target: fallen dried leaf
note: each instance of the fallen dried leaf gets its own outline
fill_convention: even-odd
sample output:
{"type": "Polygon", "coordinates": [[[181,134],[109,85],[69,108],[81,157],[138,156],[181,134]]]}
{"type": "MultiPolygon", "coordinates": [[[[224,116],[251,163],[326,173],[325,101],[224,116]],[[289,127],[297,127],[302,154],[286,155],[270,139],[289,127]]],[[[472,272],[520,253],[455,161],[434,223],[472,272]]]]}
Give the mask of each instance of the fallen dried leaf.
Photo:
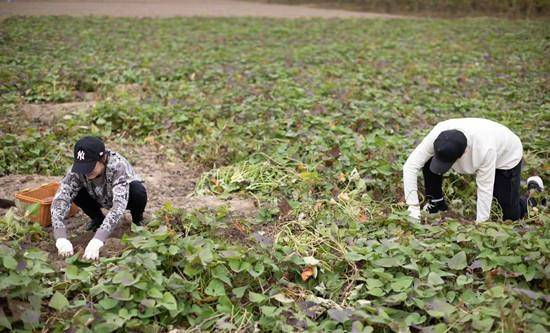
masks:
{"type": "Polygon", "coordinates": [[[309,266],[302,271],[301,276],[302,280],[305,282],[311,278],[314,274],[314,270],[313,267],[309,266]]]}

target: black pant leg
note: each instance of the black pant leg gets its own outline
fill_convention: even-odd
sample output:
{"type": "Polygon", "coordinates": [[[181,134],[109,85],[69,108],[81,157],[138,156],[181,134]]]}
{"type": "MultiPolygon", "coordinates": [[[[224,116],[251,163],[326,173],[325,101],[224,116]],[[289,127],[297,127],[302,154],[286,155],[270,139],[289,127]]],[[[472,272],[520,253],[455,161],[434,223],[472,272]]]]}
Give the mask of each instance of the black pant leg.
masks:
{"type": "Polygon", "coordinates": [[[523,163],[521,162],[513,168],[508,170],[503,170],[497,169],[495,173],[495,180],[493,194],[503,211],[503,220],[517,220],[523,217],[527,214],[527,208],[526,199],[520,196],[521,164],[523,163]]]}
{"type": "Polygon", "coordinates": [[[429,167],[432,160],[431,157],[425,164],[422,169],[423,175],[424,177],[425,193],[427,197],[431,197],[433,199],[439,199],[444,197],[442,186],[443,176],[434,173],[430,171],[429,167]]]}
{"type": "Polygon", "coordinates": [[[130,183],[129,192],[129,198],[127,206],[127,210],[130,210],[132,217],[132,223],[139,224],[143,219],[143,213],[145,209],[147,202],[147,192],[145,187],[143,183],[138,181],[134,181],[130,183]]]}
{"type": "Polygon", "coordinates": [[[105,217],[101,209],[101,205],[91,197],[85,188],[82,188],[74,199],[73,201],[78,207],[82,209],[84,213],[88,216],[94,221],[102,221],[105,217]]]}

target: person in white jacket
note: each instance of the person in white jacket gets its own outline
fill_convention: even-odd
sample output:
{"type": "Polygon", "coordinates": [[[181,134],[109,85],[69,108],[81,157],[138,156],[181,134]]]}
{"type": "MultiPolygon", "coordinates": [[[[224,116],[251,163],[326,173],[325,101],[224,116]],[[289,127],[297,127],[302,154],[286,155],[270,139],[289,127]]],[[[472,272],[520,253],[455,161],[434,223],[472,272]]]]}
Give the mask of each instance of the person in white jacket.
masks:
{"type": "MultiPolygon", "coordinates": [[[[443,174],[451,168],[460,174],[475,174],[477,187],[477,211],[476,222],[481,222],[489,219],[491,210],[492,198],[495,197],[502,208],[503,219],[517,220],[527,215],[527,198],[519,195],[520,177],[523,152],[522,144],[518,136],[505,126],[487,119],[475,118],[462,118],[460,119],[450,119],[437,124],[409,156],[403,167],[404,194],[410,217],[416,220],[420,219],[420,204],[418,196],[417,173],[421,168],[424,178],[426,204],[423,209],[431,214],[448,209],[442,189],[443,174]]],[[[543,189],[542,179],[537,176],[528,178],[528,187],[539,191],[543,189]]]]}

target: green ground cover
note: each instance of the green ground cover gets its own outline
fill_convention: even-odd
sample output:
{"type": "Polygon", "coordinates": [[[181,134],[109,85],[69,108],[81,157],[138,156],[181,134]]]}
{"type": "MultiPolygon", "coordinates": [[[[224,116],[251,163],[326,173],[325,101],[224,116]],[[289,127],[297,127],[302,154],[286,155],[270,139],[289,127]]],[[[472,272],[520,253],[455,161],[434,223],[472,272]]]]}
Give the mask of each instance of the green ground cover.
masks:
{"type": "Polygon", "coordinates": [[[7,329],[37,329],[91,331],[160,331],[176,327],[192,330],[274,331],[437,332],[463,331],[544,332],[549,329],[549,217],[545,211],[532,212],[527,219],[513,223],[500,221],[498,208],[494,208],[493,221],[475,226],[475,183],[472,177],[449,175],[445,188],[453,213],[413,225],[407,220],[402,195],[401,166],[418,141],[438,121],[452,117],[486,117],[507,125],[523,139],[526,165],[523,177],[536,173],[549,180],[549,24],[542,22],[483,19],[455,20],[387,20],[141,19],[22,17],[3,20],[0,34],[0,176],[15,173],[61,175],[70,164],[71,146],[79,136],[90,133],[138,147],[154,140],[163,143],[192,165],[206,169],[194,191],[224,197],[238,195],[255,198],[261,207],[258,216],[238,222],[245,229],[258,231],[246,240],[232,240],[222,231],[235,222],[226,209],[185,212],[169,206],[157,212],[149,226],[123,238],[129,249],[117,256],[93,264],[71,257],[64,272],[52,269],[44,251],[20,246],[31,238],[50,237],[27,223],[25,217],[9,213],[1,218],[0,327],[7,329]],[[25,119],[19,111],[24,104],[76,102],[87,92],[93,92],[99,101],[90,112],[67,116],[48,126],[25,119]],[[144,90],[140,100],[116,86],[136,83],[144,90]]]}

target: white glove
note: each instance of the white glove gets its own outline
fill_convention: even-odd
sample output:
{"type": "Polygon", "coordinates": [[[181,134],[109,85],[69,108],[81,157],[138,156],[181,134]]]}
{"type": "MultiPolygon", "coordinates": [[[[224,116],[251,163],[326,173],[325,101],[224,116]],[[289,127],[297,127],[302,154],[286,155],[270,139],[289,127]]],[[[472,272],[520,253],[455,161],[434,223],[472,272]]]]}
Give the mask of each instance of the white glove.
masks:
{"type": "Polygon", "coordinates": [[[68,239],[64,238],[58,238],[56,241],[56,246],[58,250],[58,254],[63,257],[71,256],[74,252],[72,244],[68,239]]]}
{"type": "Polygon", "coordinates": [[[86,247],[84,255],[84,259],[91,260],[97,260],[99,257],[99,252],[100,248],[104,245],[103,241],[100,240],[96,238],[92,238],[86,247]]]}
{"type": "Polygon", "coordinates": [[[409,217],[412,219],[419,222],[421,214],[420,207],[417,205],[411,205],[408,207],[409,217]]]}

